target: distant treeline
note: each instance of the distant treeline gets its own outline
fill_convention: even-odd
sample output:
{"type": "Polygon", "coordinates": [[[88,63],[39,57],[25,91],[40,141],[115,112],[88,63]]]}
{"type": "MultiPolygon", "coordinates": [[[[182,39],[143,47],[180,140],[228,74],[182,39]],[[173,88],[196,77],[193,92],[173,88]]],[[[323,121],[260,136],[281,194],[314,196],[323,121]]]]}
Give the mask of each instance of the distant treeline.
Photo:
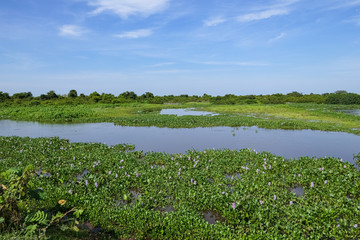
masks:
{"type": "Polygon", "coordinates": [[[82,93],[78,94],[76,90],[70,90],[68,94],[60,95],[55,93],[55,91],[50,91],[46,94],[41,94],[40,96],[34,97],[31,92],[26,92],[16,93],[10,96],[8,93],[0,91],[0,103],[11,104],[23,104],[31,106],[33,105],[48,104],[82,104],[105,103],[109,104],[126,103],[130,103],[134,102],[158,104],[196,102],[209,102],[213,104],[273,104],[296,103],[341,104],[347,105],[360,104],[360,95],[340,90],[333,93],[315,94],[303,94],[295,91],[287,94],[255,95],[241,95],[227,94],[223,96],[212,96],[204,93],[202,96],[184,94],[177,96],[172,95],[156,96],[152,92],[147,92],[141,95],[138,95],[132,91],[127,91],[122,93],[117,96],[107,93],[100,94],[95,91],[88,95],[82,93]]]}

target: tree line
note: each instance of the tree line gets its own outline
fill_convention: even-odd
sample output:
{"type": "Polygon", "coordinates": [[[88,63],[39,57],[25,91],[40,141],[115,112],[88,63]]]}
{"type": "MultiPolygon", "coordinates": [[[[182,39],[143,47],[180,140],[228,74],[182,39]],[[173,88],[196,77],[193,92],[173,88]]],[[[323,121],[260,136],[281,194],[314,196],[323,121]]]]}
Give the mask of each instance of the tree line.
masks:
{"type": "Polygon", "coordinates": [[[54,104],[85,104],[104,103],[111,104],[136,102],[143,103],[163,104],[195,102],[209,102],[213,104],[273,104],[296,103],[338,104],[349,105],[360,104],[360,95],[342,90],[337,91],[333,93],[315,94],[303,94],[295,91],[285,94],[278,93],[269,95],[241,95],[227,94],[223,96],[212,96],[205,93],[201,96],[184,94],[176,96],[172,95],[157,96],[150,92],[146,92],[142,95],[138,95],[132,91],[127,91],[115,96],[114,94],[93,92],[88,95],[82,93],[80,94],[75,90],[70,90],[68,94],[58,95],[53,90],[39,96],[35,96],[30,92],[22,92],[11,95],[5,92],[0,91],[0,103],[36,105],[56,103],[54,104]]]}

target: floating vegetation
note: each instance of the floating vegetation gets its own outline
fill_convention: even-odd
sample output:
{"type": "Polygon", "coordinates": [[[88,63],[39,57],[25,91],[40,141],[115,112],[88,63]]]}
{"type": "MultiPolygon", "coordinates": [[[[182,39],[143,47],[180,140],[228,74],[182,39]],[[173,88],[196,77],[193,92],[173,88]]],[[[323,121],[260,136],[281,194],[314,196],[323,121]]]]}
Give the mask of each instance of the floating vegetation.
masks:
{"type": "Polygon", "coordinates": [[[99,143],[71,143],[67,140],[56,138],[40,138],[0,137],[0,234],[28,229],[33,225],[29,219],[35,216],[44,224],[51,221],[51,217],[58,212],[76,211],[72,208],[81,209],[82,214],[76,214],[48,228],[49,233],[66,229],[60,224],[74,224],[63,233],[67,233],[77,230],[100,234],[116,239],[295,239],[352,239],[359,238],[360,210],[360,173],[355,166],[341,159],[331,158],[314,158],[304,157],[289,160],[273,155],[268,152],[257,152],[251,149],[231,150],[212,150],[200,151],[190,150],[185,154],[168,154],[156,152],[145,153],[134,151],[121,150],[99,143]],[[5,207],[15,180],[22,183],[25,178],[29,180],[25,188],[18,188],[20,196],[12,199],[18,206],[15,219],[5,207]]]}

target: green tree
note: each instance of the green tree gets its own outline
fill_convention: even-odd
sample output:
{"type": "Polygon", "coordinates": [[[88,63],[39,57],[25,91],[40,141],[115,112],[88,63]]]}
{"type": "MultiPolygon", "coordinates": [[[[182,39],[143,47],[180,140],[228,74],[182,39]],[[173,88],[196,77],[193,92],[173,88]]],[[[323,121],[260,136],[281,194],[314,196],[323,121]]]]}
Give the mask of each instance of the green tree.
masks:
{"type": "Polygon", "coordinates": [[[8,93],[0,91],[0,102],[2,102],[6,100],[10,99],[10,97],[8,93]]]}
{"type": "Polygon", "coordinates": [[[19,93],[16,93],[12,95],[12,98],[15,99],[31,99],[33,96],[31,92],[23,92],[19,93]]]}
{"type": "Polygon", "coordinates": [[[52,90],[48,92],[47,95],[48,99],[54,99],[58,98],[58,96],[55,92],[55,91],[52,90]]]}
{"type": "Polygon", "coordinates": [[[70,90],[68,94],[68,97],[72,98],[76,98],[78,95],[76,90],[70,90]]]}
{"type": "Polygon", "coordinates": [[[154,94],[150,92],[147,92],[143,94],[142,93],[141,98],[145,99],[149,99],[154,98],[154,94]]]}
{"type": "Polygon", "coordinates": [[[132,91],[127,91],[122,93],[118,96],[126,99],[131,99],[135,100],[137,97],[137,95],[132,91]]]}

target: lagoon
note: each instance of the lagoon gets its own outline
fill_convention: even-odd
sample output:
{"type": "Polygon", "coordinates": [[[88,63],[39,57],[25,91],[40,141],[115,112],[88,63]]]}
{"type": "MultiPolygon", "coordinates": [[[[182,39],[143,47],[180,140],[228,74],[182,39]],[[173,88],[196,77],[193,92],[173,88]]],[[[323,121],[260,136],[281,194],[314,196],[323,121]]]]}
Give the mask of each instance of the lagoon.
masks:
{"type": "Polygon", "coordinates": [[[297,158],[302,156],[317,157],[330,157],[342,158],[349,162],[354,163],[353,155],[360,152],[360,136],[341,132],[329,132],[309,130],[292,130],[264,129],[256,127],[233,128],[229,127],[196,128],[186,129],[181,129],[150,127],[137,127],[119,126],[112,123],[92,123],[70,124],[47,124],[35,122],[6,120],[0,120],[0,136],[41,137],[58,137],[68,139],[72,142],[97,142],[112,145],[126,143],[135,145],[135,149],[147,152],[152,151],[170,153],[184,153],[188,150],[194,149],[196,150],[213,149],[238,149],[249,148],[259,151],[267,151],[288,158],[297,158]]]}

